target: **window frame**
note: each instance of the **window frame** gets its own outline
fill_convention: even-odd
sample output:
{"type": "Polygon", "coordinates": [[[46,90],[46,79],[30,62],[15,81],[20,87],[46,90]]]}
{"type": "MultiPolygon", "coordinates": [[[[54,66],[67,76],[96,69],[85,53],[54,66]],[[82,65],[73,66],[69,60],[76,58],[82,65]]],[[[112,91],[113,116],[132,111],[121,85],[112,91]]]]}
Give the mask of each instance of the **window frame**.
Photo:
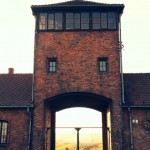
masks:
{"type": "Polygon", "coordinates": [[[38,23],[37,24],[38,30],[43,31],[48,29],[48,23],[47,25],[48,20],[48,16],[46,12],[45,13],[40,13],[39,12],[38,19],[38,23]],[[40,24],[41,18],[42,14],[44,15],[45,14],[45,18],[46,16],[45,20],[45,24],[42,24],[40,24]],[[40,29],[40,25],[43,27],[40,29]],[[45,28],[43,28],[44,25],[45,25],[45,28]]]}
{"type": "Polygon", "coordinates": [[[60,29],[60,32],[63,28],[63,12],[50,12],[48,13],[47,14],[47,30],[52,30],[59,31],[60,29]],[[53,15],[53,28],[49,28],[49,16],[50,14],[53,15]],[[60,16],[61,20],[61,25],[60,23],[61,28],[57,28],[59,27],[56,23],[58,22],[55,20],[59,18],[55,16],[59,15],[57,14],[61,14],[61,18],[60,16]]]}
{"type": "Polygon", "coordinates": [[[117,28],[117,22],[118,18],[117,20],[117,14],[114,12],[108,12],[107,15],[107,26],[108,30],[118,29],[117,28]],[[116,16],[112,17],[111,17],[108,15],[112,14],[110,15],[114,14],[116,16]],[[114,28],[110,27],[110,25],[114,25],[116,27],[114,28]],[[113,22],[112,19],[115,19],[113,22]],[[111,21],[112,21],[112,22],[111,23],[111,21]]]}
{"type": "Polygon", "coordinates": [[[117,13],[113,11],[103,12],[97,11],[93,11],[91,17],[92,15],[92,20],[91,24],[92,26],[92,30],[109,30],[107,31],[112,30],[117,30],[118,29],[118,25],[116,24],[118,24],[118,20],[117,13]],[[99,21],[99,24],[98,23],[96,24],[100,27],[98,28],[94,28],[94,25],[96,25],[95,21],[94,23],[94,17],[95,19],[94,14],[94,13],[98,13],[99,15],[99,19],[98,17],[99,21]],[[109,16],[111,15],[109,14],[114,14],[114,18],[109,16]],[[110,27],[110,25],[114,25],[116,27],[114,28],[110,27]],[[114,22],[111,23],[111,19],[114,19],[114,22]],[[105,20],[105,23],[102,21],[105,20]],[[103,14],[103,18],[102,16],[103,14]],[[105,18],[104,16],[105,14],[105,18]],[[104,26],[105,24],[105,28],[104,26]]]}
{"type": "Polygon", "coordinates": [[[65,17],[64,17],[65,18],[65,28],[66,30],[74,30],[75,29],[75,14],[73,12],[67,12],[65,13],[65,17]],[[72,14],[72,17],[70,17],[66,15],[72,14]],[[72,25],[72,28],[69,28],[69,25],[72,25]],[[70,21],[72,20],[72,23],[70,21]],[[70,23],[69,22],[70,22],[70,23]]]}
{"type": "Polygon", "coordinates": [[[90,12],[87,11],[87,12],[82,12],[80,13],[80,19],[81,21],[80,21],[80,30],[90,30],[90,23],[92,22],[90,21],[90,12]],[[88,19],[85,19],[86,17],[84,18],[84,16],[82,16],[84,14],[85,15],[85,14],[88,14],[88,19]],[[88,28],[83,28],[83,25],[88,25],[88,28]],[[85,19],[85,20],[83,21],[83,19],[85,19]],[[88,22],[87,21],[88,20],[88,22]],[[83,18],[82,18],[83,17],[83,18]],[[86,21],[85,20],[86,20],[86,21]]]}
{"type": "Polygon", "coordinates": [[[8,144],[8,121],[5,121],[5,120],[0,120],[0,146],[4,146],[8,144]],[[4,124],[6,124],[6,127],[4,127],[5,126],[4,124]],[[4,140],[4,142],[2,140],[4,140]],[[3,133],[4,132],[4,133],[3,133]],[[3,135],[4,134],[4,135],[3,135]],[[3,137],[4,136],[4,137],[3,137]]]}
{"type": "Polygon", "coordinates": [[[108,58],[104,57],[100,57],[102,58],[98,58],[98,69],[100,73],[103,73],[108,72],[108,58]]]}
{"type": "Polygon", "coordinates": [[[94,30],[101,30],[101,13],[98,11],[94,11],[93,13],[92,11],[91,17],[92,15],[91,19],[92,17],[92,23],[91,23],[93,31],[94,30]],[[97,19],[95,16],[94,18],[94,14],[97,14],[95,13],[99,14],[99,18],[97,19]],[[93,26],[96,25],[97,25],[97,28],[93,26]],[[96,23],[95,21],[96,19],[96,23]],[[100,22],[97,22],[98,21],[100,22]]]}
{"type": "Polygon", "coordinates": [[[55,74],[57,71],[57,58],[48,58],[48,62],[47,67],[49,73],[55,74]],[[55,62],[55,66],[54,64],[55,62]],[[52,64],[51,65],[51,63],[52,63],[52,64]]]}
{"type": "Polygon", "coordinates": [[[64,15],[65,24],[64,22],[65,29],[66,31],[75,30],[90,30],[90,12],[88,11],[84,12],[86,11],[81,11],[83,12],[65,12],[65,17],[64,15]],[[67,24],[67,20],[70,20],[68,19],[72,19],[73,23],[72,21],[72,27],[74,28],[67,28],[68,22],[67,24]],[[73,18],[67,18],[67,14],[70,14],[68,13],[73,14],[72,17],[73,18]],[[88,15],[88,19],[84,20],[82,19],[86,19],[83,17],[83,15],[87,14],[88,15]],[[79,25],[78,23],[79,28],[76,28],[77,23],[76,20],[77,19],[79,20],[79,25]],[[83,25],[87,25],[88,27],[87,28],[83,28],[83,25]],[[76,18],[77,13],[79,16],[79,17],[80,18],[76,18]],[[88,23],[87,21],[88,20],[88,23]]]}
{"type": "Polygon", "coordinates": [[[54,31],[56,32],[61,31],[59,32],[66,31],[96,31],[114,31],[118,30],[118,18],[119,13],[115,11],[103,11],[95,10],[91,11],[87,10],[79,11],[80,10],[76,11],[53,11],[43,12],[38,14],[37,23],[37,31],[49,31],[53,32],[54,31]],[[45,13],[47,14],[47,18],[46,29],[42,29],[40,30],[39,28],[40,14],[45,14],[45,13]],[[93,27],[93,13],[100,13],[100,27],[97,29],[93,27]],[[55,24],[55,14],[57,14],[60,13],[62,14],[62,21],[61,19],[62,27],[60,29],[56,29],[55,24]],[[83,27],[82,29],[82,19],[81,14],[83,14],[84,13],[88,13],[89,18],[88,19],[88,28],[84,29],[83,27]],[[68,13],[73,13],[73,19],[72,17],[73,22],[71,26],[73,27],[67,29],[67,19],[66,14],[68,13]],[[110,15],[107,15],[112,13],[116,14],[115,15],[115,28],[109,28],[109,26],[114,25],[108,22],[111,22],[108,17],[110,15]],[[52,14],[54,15],[53,20],[54,18],[53,24],[53,28],[49,28],[49,15],[52,14]],[[102,19],[101,15],[103,14],[107,14],[105,15],[107,16],[105,20],[106,20],[106,27],[103,27],[102,29],[102,19]],[[80,15],[80,18],[76,19],[78,20],[76,23],[75,19],[76,21],[75,15],[78,14],[80,15]],[[77,27],[74,26],[78,25],[77,26],[77,27]],[[79,20],[79,24],[78,22],[79,20]]]}

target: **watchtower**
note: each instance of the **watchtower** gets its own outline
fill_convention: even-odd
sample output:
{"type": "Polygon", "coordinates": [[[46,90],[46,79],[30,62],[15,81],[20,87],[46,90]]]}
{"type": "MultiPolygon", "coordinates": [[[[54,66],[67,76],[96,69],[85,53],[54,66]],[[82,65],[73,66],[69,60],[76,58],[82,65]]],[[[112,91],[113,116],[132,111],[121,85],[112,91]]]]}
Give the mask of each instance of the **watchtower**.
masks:
{"type": "Polygon", "coordinates": [[[79,0],[73,0],[65,2],[47,5],[35,5],[31,7],[36,20],[35,35],[34,66],[34,82],[33,93],[35,109],[34,108],[33,129],[33,146],[36,150],[38,148],[50,150],[55,150],[55,114],[57,111],[72,107],[88,107],[102,112],[103,136],[103,149],[107,150],[111,146],[113,150],[122,149],[122,119],[121,106],[122,102],[121,93],[120,47],[120,24],[121,14],[123,13],[124,5],[120,4],[107,4],[87,1],[79,0]]]}

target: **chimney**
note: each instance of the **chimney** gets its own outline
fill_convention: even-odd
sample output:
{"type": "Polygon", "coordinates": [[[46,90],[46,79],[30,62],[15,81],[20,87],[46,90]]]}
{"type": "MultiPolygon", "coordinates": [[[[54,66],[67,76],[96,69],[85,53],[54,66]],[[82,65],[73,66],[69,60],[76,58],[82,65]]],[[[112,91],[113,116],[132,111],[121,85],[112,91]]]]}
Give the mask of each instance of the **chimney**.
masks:
{"type": "Polygon", "coordinates": [[[8,74],[14,74],[14,68],[8,68],[8,74]]]}

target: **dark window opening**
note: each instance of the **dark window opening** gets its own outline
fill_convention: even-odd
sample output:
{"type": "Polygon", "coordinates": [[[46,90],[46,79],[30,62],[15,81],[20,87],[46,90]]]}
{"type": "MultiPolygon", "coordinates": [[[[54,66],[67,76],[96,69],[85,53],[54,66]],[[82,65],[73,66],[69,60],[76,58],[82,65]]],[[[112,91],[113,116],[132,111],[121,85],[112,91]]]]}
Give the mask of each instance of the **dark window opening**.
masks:
{"type": "Polygon", "coordinates": [[[0,119],[0,144],[7,144],[7,138],[8,134],[7,136],[8,132],[7,133],[8,130],[8,122],[4,121],[1,121],[0,119]]]}
{"type": "Polygon", "coordinates": [[[102,72],[106,72],[107,70],[107,58],[100,58],[99,61],[99,71],[102,72]]]}
{"type": "Polygon", "coordinates": [[[52,73],[55,73],[56,71],[57,62],[56,58],[50,58],[48,61],[48,71],[52,73]]]}

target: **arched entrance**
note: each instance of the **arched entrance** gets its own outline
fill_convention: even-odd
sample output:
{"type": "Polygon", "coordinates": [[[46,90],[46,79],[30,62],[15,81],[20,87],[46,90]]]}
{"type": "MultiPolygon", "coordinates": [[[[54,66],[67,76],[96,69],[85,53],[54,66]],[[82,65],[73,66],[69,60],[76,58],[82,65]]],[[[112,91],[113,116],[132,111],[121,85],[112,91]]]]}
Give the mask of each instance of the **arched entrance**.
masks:
{"type": "Polygon", "coordinates": [[[106,150],[110,147],[109,136],[108,138],[108,133],[110,130],[110,113],[111,99],[95,94],[91,93],[78,92],[75,92],[71,93],[67,93],[58,95],[45,100],[45,113],[46,115],[45,120],[46,136],[46,149],[49,150],[55,150],[55,129],[56,123],[55,125],[56,119],[56,112],[67,108],[77,107],[81,107],[90,108],[101,112],[102,114],[102,130],[103,136],[102,134],[103,142],[103,149],[106,150]]]}

